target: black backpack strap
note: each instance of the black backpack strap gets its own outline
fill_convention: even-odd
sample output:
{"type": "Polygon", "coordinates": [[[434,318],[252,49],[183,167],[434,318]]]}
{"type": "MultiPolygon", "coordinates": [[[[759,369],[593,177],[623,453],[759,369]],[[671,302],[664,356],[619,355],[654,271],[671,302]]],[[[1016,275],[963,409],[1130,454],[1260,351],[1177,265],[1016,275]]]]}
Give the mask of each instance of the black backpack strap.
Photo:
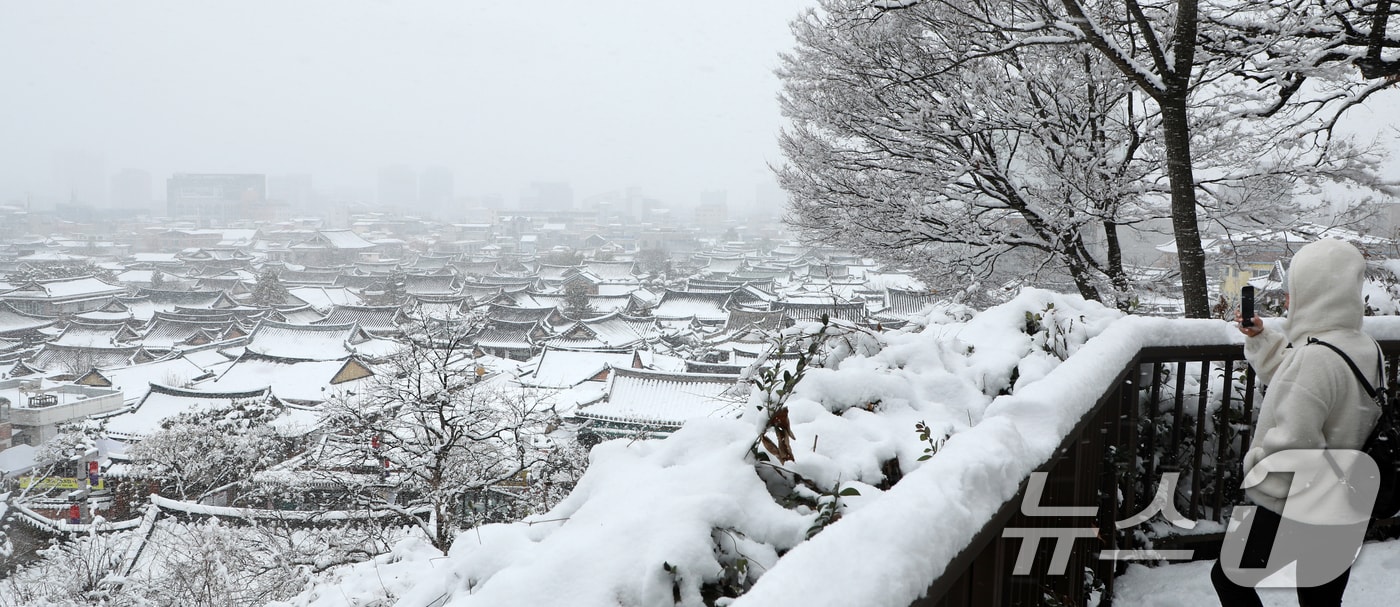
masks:
{"type": "MultiPolygon", "coordinates": [[[[1327,347],[1335,352],[1343,359],[1359,381],[1371,399],[1377,398],[1377,391],[1359,369],[1351,358],[1347,355],[1338,347],[1325,341],[1309,337],[1307,343],[1310,344],[1319,344],[1327,347]]],[[[1384,381],[1383,368],[1383,355],[1378,365],[1382,365],[1379,377],[1384,381]]]]}

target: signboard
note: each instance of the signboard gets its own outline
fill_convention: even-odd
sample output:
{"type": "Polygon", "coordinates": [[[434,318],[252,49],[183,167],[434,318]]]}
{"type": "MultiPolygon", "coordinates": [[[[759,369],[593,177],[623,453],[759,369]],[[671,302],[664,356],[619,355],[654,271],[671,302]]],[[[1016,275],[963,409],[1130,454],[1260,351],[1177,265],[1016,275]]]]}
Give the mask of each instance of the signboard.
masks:
{"type": "Polygon", "coordinates": [[[105,479],[97,479],[96,485],[89,485],[89,478],[58,477],[44,477],[36,479],[28,476],[19,477],[20,489],[28,489],[32,488],[44,490],[53,489],[64,489],[73,490],[86,488],[97,489],[105,489],[105,479]]]}

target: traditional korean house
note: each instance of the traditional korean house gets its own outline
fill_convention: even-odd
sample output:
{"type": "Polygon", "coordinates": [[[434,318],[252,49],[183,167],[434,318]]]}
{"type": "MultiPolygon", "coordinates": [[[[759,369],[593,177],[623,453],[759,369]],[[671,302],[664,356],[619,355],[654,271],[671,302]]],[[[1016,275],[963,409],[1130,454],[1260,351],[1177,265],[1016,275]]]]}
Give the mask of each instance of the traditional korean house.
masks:
{"type": "Polygon", "coordinates": [[[377,360],[397,352],[400,346],[395,341],[374,337],[354,323],[340,324],[300,325],[264,320],[254,328],[245,347],[248,352],[290,360],[336,360],[357,356],[370,360],[377,360]]]}
{"type": "Polygon", "coordinates": [[[294,263],[313,266],[335,266],[350,265],[360,260],[364,254],[376,250],[376,245],[350,230],[318,230],[310,238],[289,247],[289,259],[294,263]]]}
{"type": "Polygon", "coordinates": [[[627,368],[613,368],[606,393],[600,400],[585,404],[574,412],[573,420],[584,425],[579,435],[593,434],[601,438],[607,438],[642,435],[647,437],[664,438],[691,420],[702,418],[737,416],[748,397],[735,387],[739,376],[702,373],[683,373],[651,371],[627,368]]]}
{"type": "Polygon", "coordinates": [[[402,334],[404,325],[408,323],[410,319],[406,316],[400,306],[363,306],[342,305],[334,307],[326,317],[311,324],[328,324],[332,325],[354,323],[364,330],[374,335],[387,336],[402,334]]]}
{"type": "Polygon", "coordinates": [[[489,320],[467,338],[478,355],[489,355],[516,360],[527,360],[536,354],[541,348],[540,343],[552,335],[537,321],[515,322],[499,320],[489,320]]]}
{"type": "Polygon", "coordinates": [[[580,321],[559,334],[544,341],[546,345],[576,350],[599,350],[626,349],[642,347],[657,336],[656,319],[648,317],[634,317],[614,312],[602,317],[580,321]]]}
{"type": "Polygon", "coordinates": [[[35,280],[20,284],[5,292],[0,292],[0,299],[18,312],[39,316],[55,317],[82,313],[100,308],[112,298],[128,292],[123,286],[111,284],[91,276],[46,280],[35,280]]]}
{"type": "Polygon", "coordinates": [[[0,301],[0,338],[19,340],[39,340],[46,336],[40,331],[57,323],[57,319],[19,311],[7,302],[0,301]]]}

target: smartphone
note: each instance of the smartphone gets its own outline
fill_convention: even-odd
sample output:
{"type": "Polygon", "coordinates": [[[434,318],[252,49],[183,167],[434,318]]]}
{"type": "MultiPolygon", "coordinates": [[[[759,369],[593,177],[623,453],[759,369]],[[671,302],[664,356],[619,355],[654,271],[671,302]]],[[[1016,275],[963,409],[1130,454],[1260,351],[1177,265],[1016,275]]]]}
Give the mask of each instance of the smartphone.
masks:
{"type": "Polygon", "coordinates": [[[1241,288],[1241,294],[1240,298],[1241,304],[1241,326],[1246,328],[1255,326],[1253,320],[1255,316],[1255,288],[1250,285],[1246,285],[1241,288]]]}

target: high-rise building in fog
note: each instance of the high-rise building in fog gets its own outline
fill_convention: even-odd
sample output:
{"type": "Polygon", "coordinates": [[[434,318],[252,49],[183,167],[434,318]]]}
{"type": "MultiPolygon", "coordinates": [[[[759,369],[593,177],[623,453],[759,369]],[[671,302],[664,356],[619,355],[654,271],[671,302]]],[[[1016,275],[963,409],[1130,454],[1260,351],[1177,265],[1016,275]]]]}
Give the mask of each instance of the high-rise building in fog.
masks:
{"type": "Polygon", "coordinates": [[[419,181],[418,194],[419,208],[426,212],[431,211],[440,212],[450,206],[454,206],[454,176],[452,170],[442,167],[431,167],[424,171],[419,181]]]}
{"type": "Polygon", "coordinates": [[[560,210],[571,210],[573,206],[573,192],[570,184],[566,182],[537,182],[531,183],[521,197],[521,210],[539,210],[543,211],[560,210]]]}
{"type": "Polygon", "coordinates": [[[696,225],[706,228],[717,228],[723,225],[727,220],[727,192],[723,190],[709,190],[701,192],[699,205],[695,209],[694,216],[696,225]]]}
{"type": "Polygon", "coordinates": [[[233,221],[257,218],[265,207],[266,195],[266,176],[261,174],[188,174],[178,173],[167,179],[167,202],[169,214],[173,217],[194,219],[202,225],[222,225],[233,221]]]}
{"type": "Polygon", "coordinates": [[[153,205],[153,186],[151,173],[143,170],[127,168],[115,173],[109,180],[109,200],[112,207],[127,209],[145,209],[153,205]]]}
{"type": "Polygon", "coordinates": [[[294,210],[304,210],[314,205],[315,199],[312,176],[301,172],[300,174],[286,174],[269,176],[267,182],[267,196],[269,200],[285,202],[294,210]]]}
{"type": "Polygon", "coordinates": [[[414,209],[418,201],[418,178],[414,170],[404,165],[398,165],[381,168],[378,173],[376,202],[382,209],[409,210],[414,209]]]}
{"type": "Polygon", "coordinates": [[[101,206],[107,202],[108,185],[104,160],[100,155],[85,151],[65,151],[54,154],[52,158],[54,184],[60,200],[82,205],[101,206]]]}

